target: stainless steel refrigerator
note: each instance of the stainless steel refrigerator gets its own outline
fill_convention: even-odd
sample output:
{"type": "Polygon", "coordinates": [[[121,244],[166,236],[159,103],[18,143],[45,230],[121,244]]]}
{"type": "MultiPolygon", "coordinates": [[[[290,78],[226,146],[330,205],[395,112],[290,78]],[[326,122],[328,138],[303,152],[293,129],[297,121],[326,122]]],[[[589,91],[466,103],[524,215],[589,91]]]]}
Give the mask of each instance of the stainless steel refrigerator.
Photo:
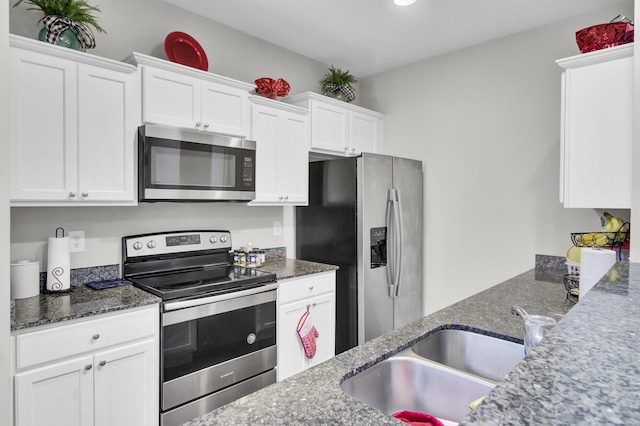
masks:
{"type": "Polygon", "coordinates": [[[414,160],[366,153],[358,157],[311,162],[309,173],[309,206],[296,207],[296,258],[338,265],[336,289],[336,354],[421,318],[423,309],[423,181],[422,162],[414,160]]]}

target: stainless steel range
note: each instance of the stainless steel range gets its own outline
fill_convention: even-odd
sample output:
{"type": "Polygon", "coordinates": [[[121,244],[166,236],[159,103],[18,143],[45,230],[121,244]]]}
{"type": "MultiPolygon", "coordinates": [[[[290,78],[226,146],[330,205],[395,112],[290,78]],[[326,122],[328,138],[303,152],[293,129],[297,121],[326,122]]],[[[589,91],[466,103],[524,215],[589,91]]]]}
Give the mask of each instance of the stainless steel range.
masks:
{"type": "Polygon", "coordinates": [[[122,238],[124,276],[137,286],[162,298],[160,375],[161,381],[161,405],[160,421],[163,426],[178,425],[268,385],[276,382],[276,274],[232,265],[229,252],[232,248],[230,231],[181,231],[129,236],[122,238]]]}

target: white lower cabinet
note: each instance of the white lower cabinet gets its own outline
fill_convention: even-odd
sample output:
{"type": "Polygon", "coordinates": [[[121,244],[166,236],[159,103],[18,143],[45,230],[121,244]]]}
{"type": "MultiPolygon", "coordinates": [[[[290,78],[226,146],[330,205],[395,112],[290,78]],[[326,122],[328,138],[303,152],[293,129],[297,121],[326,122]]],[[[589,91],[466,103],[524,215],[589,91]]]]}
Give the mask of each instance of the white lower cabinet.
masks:
{"type": "Polygon", "coordinates": [[[58,426],[110,426],[115,425],[156,426],[159,419],[159,345],[157,336],[159,328],[159,314],[157,305],[138,310],[94,319],[72,321],[71,324],[17,334],[14,339],[16,366],[14,380],[14,413],[16,426],[58,426]],[[123,331],[124,324],[131,324],[132,331],[123,331]],[[38,347],[41,353],[34,356],[31,352],[38,347]],[[61,349],[47,351],[56,347],[61,349]]]}
{"type": "Polygon", "coordinates": [[[280,381],[331,358],[335,355],[335,271],[322,273],[279,281],[278,296],[278,331],[277,380],[280,381]],[[312,359],[307,357],[296,330],[300,319],[308,309],[313,324],[317,330],[319,336],[316,340],[316,352],[312,359]]]}

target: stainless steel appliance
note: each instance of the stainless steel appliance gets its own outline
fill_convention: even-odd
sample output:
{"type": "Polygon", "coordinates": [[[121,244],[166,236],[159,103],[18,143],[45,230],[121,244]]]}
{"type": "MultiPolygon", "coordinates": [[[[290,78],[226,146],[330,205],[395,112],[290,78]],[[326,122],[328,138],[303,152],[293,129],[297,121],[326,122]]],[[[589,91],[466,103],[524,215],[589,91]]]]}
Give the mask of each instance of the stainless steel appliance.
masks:
{"type": "Polygon", "coordinates": [[[302,259],[338,265],[336,291],[336,353],[340,353],[422,317],[423,279],[423,181],[422,162],[414,160],[366,153],[360,157],[310,162],[309,179],[309,206],[296,208],[296,257],[302,259]]]}
{"type": "Polygon", "coordinates": [[[255,199],[255,155],[256,145],[254,141],[221,135],[153,125],[139,126],[138,151],[139,175],[139,201],[249,201],[255,199]]]}
{"type": "Polygon", "coordinates": [[[181,231],[129,236],[122,238],[124,276],[137,286],[162,298],[161,323],[160,398],[161,404],[160,423],[164,426],[178,425],[275,382],[276,378],[276,274],[249,268],[233,266],[230,260],[231,236],[228,231],[181,231]]]}

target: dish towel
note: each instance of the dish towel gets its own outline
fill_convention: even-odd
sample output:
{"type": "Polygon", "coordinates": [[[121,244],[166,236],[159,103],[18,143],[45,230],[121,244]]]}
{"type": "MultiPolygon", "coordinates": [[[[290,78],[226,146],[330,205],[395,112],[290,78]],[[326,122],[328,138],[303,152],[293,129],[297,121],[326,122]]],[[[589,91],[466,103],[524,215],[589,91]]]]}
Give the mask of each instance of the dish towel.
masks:
{"type": "Polygon", "coordinates": [[[442,422],[435,417],[431,415],[425,413],[409,411],[403,411],[392,414],[392,416],[400,420],[413,426],[445,426],[442,422]]]}
{"type": "Polygon", "coordinates": [[[309,307],[308,305],[306,312],[301,316],[296,329],[303,347],[305,354],[310,360],[315,356],[316,350],[316,339],[320,336],[311,319],[309,307]]]}

